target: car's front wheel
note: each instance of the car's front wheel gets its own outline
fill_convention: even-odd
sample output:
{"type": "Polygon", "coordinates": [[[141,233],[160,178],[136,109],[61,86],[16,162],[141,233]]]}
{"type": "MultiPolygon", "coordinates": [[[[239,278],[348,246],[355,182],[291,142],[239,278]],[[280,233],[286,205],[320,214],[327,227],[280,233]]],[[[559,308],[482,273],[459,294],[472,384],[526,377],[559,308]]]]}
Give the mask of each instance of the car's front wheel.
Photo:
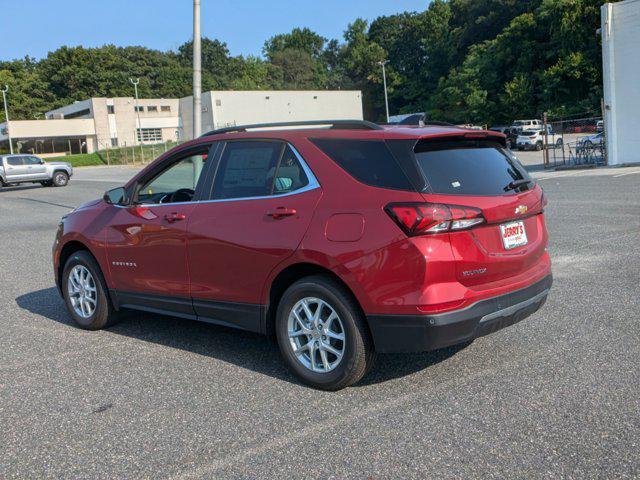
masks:
{"type": "Polygon", "coordinates": [[[114,323],[117,319],[117,312],[113,309],[102,273],[95,259],[87,251],[80,251],[71,255],[67,261],[63,270],[61,286],[66,306],[77,325],[83,329],[94,330],[104,328],[114,323]]]}
{"type": "Polygon", "coordinates": [[[304,382],[314,387],[326,390],[338,390],[358,382],[369,369],[375,360],[375,354],[367,326],[360,308],[353,296],[338,282],[327,276],[317,275],[301,279],[288,288],[279,302],[276,317],[276,333],[281,353],[290,369],[304,382]]]}
{"type": "Polygon", "coordinates": [[[57,187],[63,187],[67,185],[68,183],[69,177],[67,173],[62,171],[58,171],[54,173],[52,181],[54,186],[57,187]]]}

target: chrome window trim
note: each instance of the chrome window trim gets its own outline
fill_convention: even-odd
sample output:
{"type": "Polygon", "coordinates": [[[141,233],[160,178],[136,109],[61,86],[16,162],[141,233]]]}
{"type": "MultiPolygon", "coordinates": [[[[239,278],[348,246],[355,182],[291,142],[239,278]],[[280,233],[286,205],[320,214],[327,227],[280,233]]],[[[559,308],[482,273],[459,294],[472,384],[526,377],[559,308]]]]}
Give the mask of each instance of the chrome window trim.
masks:
{"type": "MultiPolygon", "coordinates": [[[[320,184],[310,168],[295,147],[288,142],[283,142],[289,146],[300,163],[309,181],[307,185],[294,191],[280,194],[250,197],[242,197],[227,199],[214,199],[183,202],[134,204],[139,207],[156,207],[161,206],[184,205],[195,204],[214,203],[269,199],[286,197],[299,194],[320,188],[320,184]]],[[[120,208],[127,208],[133,205],[114,205],[120,208]]]]}

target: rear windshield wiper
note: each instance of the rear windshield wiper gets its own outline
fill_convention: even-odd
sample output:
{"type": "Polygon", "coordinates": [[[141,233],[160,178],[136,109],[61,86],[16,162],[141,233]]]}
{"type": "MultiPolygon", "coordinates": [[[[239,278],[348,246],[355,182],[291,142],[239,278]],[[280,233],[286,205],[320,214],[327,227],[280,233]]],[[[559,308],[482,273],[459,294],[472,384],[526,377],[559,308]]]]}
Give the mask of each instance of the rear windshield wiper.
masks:
{"type": "Polygon", "coordinates": [[[520,180],[515,180],[509,183],[508,185],[503,188],[505,192],[510,190],[514,190],[521,186],[529,184],[533,182],[533,180],[531,179],[522,179],[520,180]]]}

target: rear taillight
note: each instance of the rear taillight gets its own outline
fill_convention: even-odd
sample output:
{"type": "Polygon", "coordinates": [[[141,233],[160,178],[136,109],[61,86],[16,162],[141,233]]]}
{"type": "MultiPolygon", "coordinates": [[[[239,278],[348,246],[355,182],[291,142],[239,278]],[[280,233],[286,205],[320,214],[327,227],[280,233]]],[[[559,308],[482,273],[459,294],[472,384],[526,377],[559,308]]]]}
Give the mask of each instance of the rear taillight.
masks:
{"type": "Polygon", "coordinates": [[[485,220],[480,209],[465,206],[429,203],[393,203],[386,206],[385,210],[408,236],[412,236],[453,231],[464,230],[484,222],[485,220]]]}

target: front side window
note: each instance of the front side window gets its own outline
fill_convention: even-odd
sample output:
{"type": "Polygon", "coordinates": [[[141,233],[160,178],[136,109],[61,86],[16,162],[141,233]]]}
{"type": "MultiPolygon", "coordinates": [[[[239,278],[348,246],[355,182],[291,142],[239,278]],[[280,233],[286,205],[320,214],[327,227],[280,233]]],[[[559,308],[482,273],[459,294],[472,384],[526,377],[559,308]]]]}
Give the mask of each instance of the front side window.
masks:
{"type": "Polygon", "coordinates": [[[28,165],[40,165],[41,163],[40,159],[36,157],[25,157],[25,164],[28,165]]]}
{"type": "Polygon", "coordinates": [[[177,203],[192,201],[194,197],[197,184],[207,161],[207,156],[208,148],[200,152],[189,155],[178,160],[139,188],[137,196],[137,203],[152,204],[177,203]]]}

